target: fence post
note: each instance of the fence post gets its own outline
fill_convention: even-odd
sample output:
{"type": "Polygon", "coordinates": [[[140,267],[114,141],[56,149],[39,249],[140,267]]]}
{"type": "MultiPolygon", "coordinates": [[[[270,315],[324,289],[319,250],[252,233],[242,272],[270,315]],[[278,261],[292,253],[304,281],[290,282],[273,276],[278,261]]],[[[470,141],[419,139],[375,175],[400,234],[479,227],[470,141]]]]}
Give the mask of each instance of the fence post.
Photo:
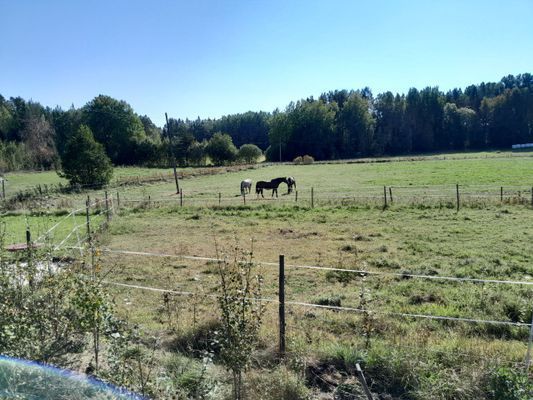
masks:
{"type": "Polygon", "coordinates": [[[183,207],[183,190],[181,190],[183,189],[179,190],[180,198],[180,207],[183,207]]]}
{"type": "Polygon", "coordinates": [[[108,199],[108,193],[109,192],[105,191],[105,198],[106,214],[106,218],[109,223],[110,220],[109,204],[108,199]]]}
{"type": "Polygon", "coordinates": [[[356,369],[360,382],[362,385],[365,393],[368,399],[369,400],[373,400],[373,397],[369,389],[365,378],[362,370],[359,364],[360,363],[356,363],[356,369]]]}
{"type": "Polygon", "coordinates": [[[279,300],[279,354],[282,359],[285,355],[286,348],[285,343],[285,278],[284,269],[285,265],[284,260],[284,255],[279,255],[279,294],[278,292],[279,300]]]}
{"type": "Polygon", "coordinates": [[[531,356],[533,340],[533,314],[532,317],[530,329],[530,333],[528,341],[528,348],[527,350],[525,363],[526,367],[526,372],[529,371],[529,368],[531,364],[531,356]]]}
{"type": "Polygon", "coordinates": [[[383,187],[384,191],[384,204],[383,209],[386,209],[387,207],[387,195],[386,186],[383,187]]]}
{"type": "Polygon", "coordinates": [[[460,185],[456,184],[456,199],[457,203],[456,206],[458,212],[460,208],[460,201],[459,186],[460,185]]]}
{"type": "Polygon", "coordinates": [[[393,202],[392,190],[392,187],[389,187],[389,195],[391,206],[393,202]]]}
{"type": "Polygon", "coordinates": [[[312,186],[311,191],[311,208],[314,208],[314,189],[312,186]]]}
{"type": "Polygon", "coordinates": [[[117,202],[117,211],[121,210],[120,209],[120,198],[118,190],[116,194],[117,202]]]}
{"type": "Polygon", "coordinates": [[[504,186],[500,187],[500,202],[503,203],[503,187],[504,186]]]}
{"type": "Polygon", "coordinates": [[[221,204],[221,194],[219,191],[218,198],[218,203],[220,207],[221,204]]]}
{"type": "Polygon", "coordinates": [[[531,189],[531,205],[533,208],[533,186],[531,189]]]}
{"type": "Polygon", "coordinates": [[[298,200],[298,192],[296,189],[295,194],[295,202],[299,201],[298,200]]]}
{"type": "Polygon", "coordinates": [[[91,243],[91,238],[90,219],[90,200],[89,196],[87,196],[86,203],[86,224],[87,232],[88,242],[91,243]]]}
{"type": "Polygon", "coordinates": [[[246,195],[244,191],[242,195],[243,197],[243,204],[246,205],[246,195]]]}

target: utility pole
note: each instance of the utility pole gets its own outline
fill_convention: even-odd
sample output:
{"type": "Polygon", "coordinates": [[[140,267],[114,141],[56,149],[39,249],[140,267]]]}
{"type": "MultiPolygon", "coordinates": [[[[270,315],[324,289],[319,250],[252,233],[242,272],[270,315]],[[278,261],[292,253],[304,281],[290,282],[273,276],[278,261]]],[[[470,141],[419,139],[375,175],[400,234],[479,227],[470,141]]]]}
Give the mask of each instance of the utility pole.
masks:
{"type": "Polygon", "coordinates": [[[170,134],[170,128],[168,120],[168,116],[166,112],[165,113],[166,122],[167,128],[167,133],[169,140],[169,146],[171,158],[171,162],[173,166],[173,169],[176,187],[176,194],[180,193],[179,185],[177,173],[176,162],[176,158],[174,154],[174,150],[172,144],[172,138],[170,134]]]}

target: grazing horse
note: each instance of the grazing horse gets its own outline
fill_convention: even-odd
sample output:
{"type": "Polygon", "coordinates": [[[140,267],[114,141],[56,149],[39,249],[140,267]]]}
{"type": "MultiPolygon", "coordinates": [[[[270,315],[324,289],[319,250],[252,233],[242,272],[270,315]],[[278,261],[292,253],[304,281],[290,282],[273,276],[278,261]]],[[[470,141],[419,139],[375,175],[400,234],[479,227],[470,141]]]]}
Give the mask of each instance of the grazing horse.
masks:
{"type": "Polygon", "coordinates": [[[263,190],[265,189],[272,190],[272,198],[276,193],[276,197],[278,197],[278,193],[277,190],[279,186],[282,182],[287,183],[287,179],[283,177],[279,178],[275,178],[269,182],[262,181],[258,181],[256,184],[256,193],[259,197],[259,193],[264,199],[263,190]]]}
{"type": "Polygon", "coordinates": [[[240,186],[241,192],[241,194],[245,194],[246,193],[246,189],[248,189],[248,193],[251,193],[252,185],[252,180],[250,179],[246,179],[242,181],[241,182],[240,186]]]}
{"type": "Polygon", "coordinates": [[[296,182],[294,178],[295,177],[290,176],[288,177],[287,177],[286,181],[288,188],[288,193],[291,193],[294,186],[294,189],[296,189],[296,182]]]}

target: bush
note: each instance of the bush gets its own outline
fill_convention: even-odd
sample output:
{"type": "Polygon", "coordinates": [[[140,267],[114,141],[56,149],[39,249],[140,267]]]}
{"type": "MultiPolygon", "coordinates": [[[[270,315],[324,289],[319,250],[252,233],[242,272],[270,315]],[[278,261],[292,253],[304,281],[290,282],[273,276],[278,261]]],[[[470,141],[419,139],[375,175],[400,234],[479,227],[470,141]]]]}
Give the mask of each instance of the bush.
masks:
{"type": "Polygon", "coordinates": [[[260,148],[253,144],[244,144],[239,148],[237,158],[242,161],[249,164],[254,163],[258,161],[262,155],[262,152],[260,148]]]}
{"type": "Polygon", "coordinates": [[[315,161],[313,157],[309,155],[304,155],[302,159],[302,163],[305,164],[311,164],[315,161]]]}
{"type": "Polygon", "coordinates": [[[293,163],[298,165],[303,164],[311,164],[315,161],[313,157],[309,155],[305,155],[302,157],[303,156],[299,156],[293,159],[293,163]]]}
{"type": "Polygon", "coordinates": [[[529,380],[527,374],[521,371],[515,369],[505,368],[502,367],[493,372],[490,381],[490,392],[491,398],[495,399],[518,400],[527,400],[533,398],[533,382],[529,380]]]}
{"type": "Polygon", "coordinates": [[[69,180],[71,185],[89,185],[102,186],[108,183],[112,177],[113,169],[110,159],[106,155],[103,145],[95,141],[92,133],[89,127],[82,125],[66,144],[65,150],[61,156],[62,166],[62,173],[59,175],[69,180]]]}
{"type": "Polygon", "coordinates": [[[228,134],[224,134],[220,132],[216,132],[209,141],[206,147],[206,152],[207,154],[215,165],[222,165],[226,163],[231,162],[235,160],[237,156],[237,149],[233,143],[231,138],[228,134]]]}

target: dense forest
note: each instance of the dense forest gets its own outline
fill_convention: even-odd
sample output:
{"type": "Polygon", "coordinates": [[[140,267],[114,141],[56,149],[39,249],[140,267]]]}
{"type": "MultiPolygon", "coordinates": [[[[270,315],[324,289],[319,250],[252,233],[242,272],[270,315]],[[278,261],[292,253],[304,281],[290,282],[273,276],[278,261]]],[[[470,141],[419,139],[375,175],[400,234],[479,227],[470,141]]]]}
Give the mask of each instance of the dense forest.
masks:
{"type": "Polygon", "coordinates": [[[255,144],[264,151],[268,160],[285,161],[307,154],[319,160],[448,151],[495,149],[509,149],[512,144],[533,142],[533,74],[525,73],[515,76],[509,75],[494,83],[483,83],[443,92],[436,87],[428,87],[421,90],[413,88],[406,94],[381,93],[375,96],[368,87],[361,90],[336,90],[289,104],[284,111],[264,112],[250,112],[225,116],[221,118],[188,120],[169,119],[168,126],[158,127],[146,116],[137,114],[128,103],[101,94],[81,108],[54,109],[17,97],[5,98],[0,95],[0,172],[21,169],[47,169],[58,168],[69,139],[84,125],[90,128],[95,140],[103,145],[108,156],[114,165],[168,166],[174,154],[180,165],[200,165],[213,158],[219,163],[232,162],[237,159],[237,148],[247,144],[255,144]],[[230,149],[219,156],[209,150],[221,143],[230,149]]]}

